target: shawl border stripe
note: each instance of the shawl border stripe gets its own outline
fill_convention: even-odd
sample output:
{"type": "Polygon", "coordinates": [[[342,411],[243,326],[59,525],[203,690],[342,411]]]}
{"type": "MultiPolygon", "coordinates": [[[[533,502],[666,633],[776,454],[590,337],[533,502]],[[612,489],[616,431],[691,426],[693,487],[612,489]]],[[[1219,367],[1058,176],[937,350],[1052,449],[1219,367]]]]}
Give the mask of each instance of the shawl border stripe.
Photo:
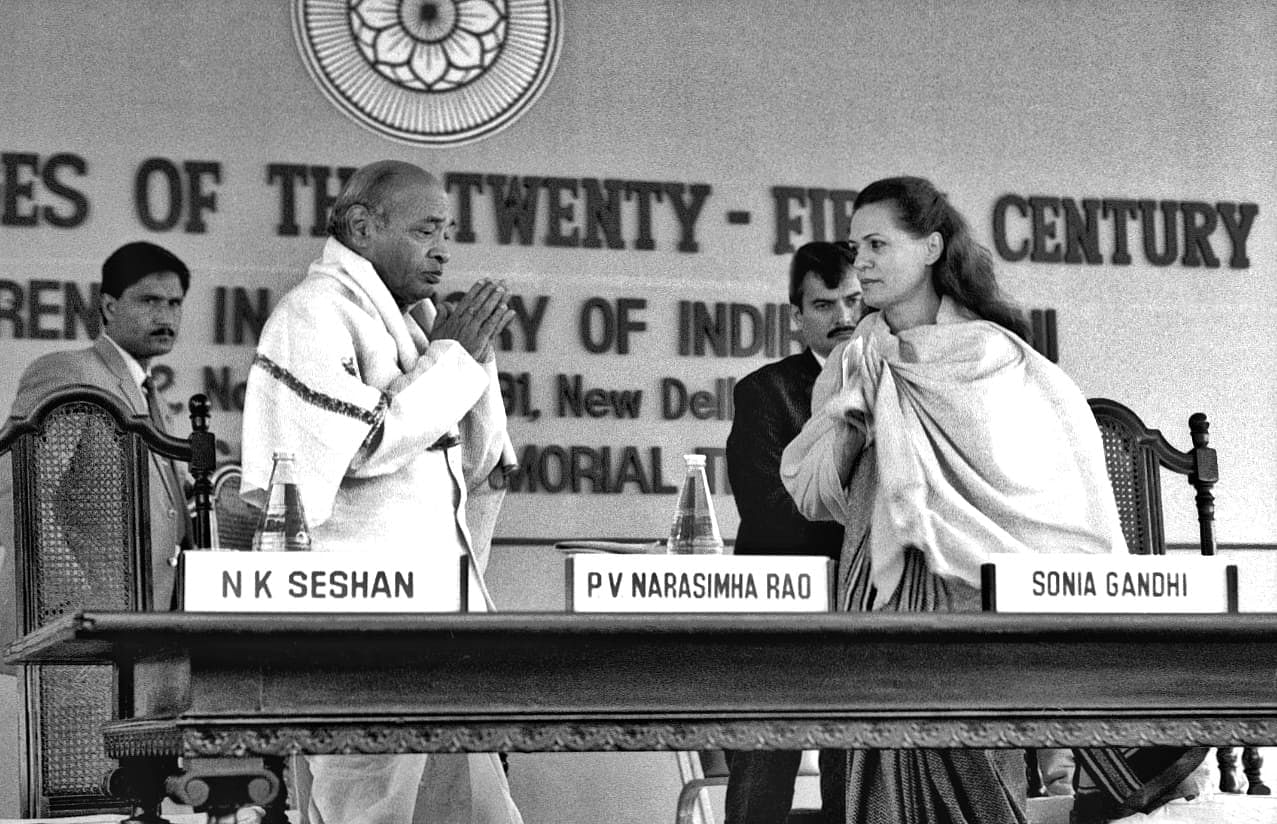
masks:
{"type": "Polygon", "coordinates": [[[368,424],[371,429],[370,435],[378,430],[382,424],[388,407],[388,398],[383,392],[376,407],[371,411],[316,390],[310,387],[285,368],[279,365],[263,354],[257,352],[252,365],[260,368],[294,393],[305,402],[330,412],[352,418],[368,424]]]}

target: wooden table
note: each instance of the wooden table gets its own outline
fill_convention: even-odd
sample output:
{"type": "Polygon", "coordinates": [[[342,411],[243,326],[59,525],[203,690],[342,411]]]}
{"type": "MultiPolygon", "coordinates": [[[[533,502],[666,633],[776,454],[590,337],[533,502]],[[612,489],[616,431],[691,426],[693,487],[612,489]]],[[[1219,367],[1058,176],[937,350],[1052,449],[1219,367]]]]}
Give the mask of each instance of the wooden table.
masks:
{"type": "Polygon", "coordinates": [[[115,663],[129,716],[105,729],[108,755],[125,760],[276,758],[295,753],[744,749],[1014,747],[1121,745],[1277,745],[1277,614],[1024,616],[1000,614],[661,615],[582,616],[550,613],[445,615],[275,615],[92,612],[64,617],[10,645],[5,660],[24,663],[115,663]]]}

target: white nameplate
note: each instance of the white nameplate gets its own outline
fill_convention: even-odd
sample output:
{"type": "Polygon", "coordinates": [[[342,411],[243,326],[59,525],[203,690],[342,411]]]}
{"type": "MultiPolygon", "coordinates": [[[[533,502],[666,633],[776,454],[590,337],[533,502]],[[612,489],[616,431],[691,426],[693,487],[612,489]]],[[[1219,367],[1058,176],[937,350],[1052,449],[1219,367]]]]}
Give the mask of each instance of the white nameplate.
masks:
{"type": "Polygon", "coordinates": [[[1197,555],[1173,556],[1071,554],[1001,555],[982,567],[987,609],[1005,613],[1220,613],[1236,611],[1236,567],[1219,558],[1197,555]],[[993,592],[992,604],[987,596],[993,592]]]}
{"type": "Polygon", "coordinates": [[[828,612],[831,607],[831,561],[823,557],[799,556],[664,555],[577,554],[566,558],[568,611],[586,613],[613,612],[631,613],[828,612]]]}
{"type": "Polygon", "coordinates": [[[294,552],[186,551],[181,556],[182,608],[190,612],[319,612],[342,613],[424,613],[465,611],[468,571],[466,558],[439,560],[377,552],[294,552]]]}

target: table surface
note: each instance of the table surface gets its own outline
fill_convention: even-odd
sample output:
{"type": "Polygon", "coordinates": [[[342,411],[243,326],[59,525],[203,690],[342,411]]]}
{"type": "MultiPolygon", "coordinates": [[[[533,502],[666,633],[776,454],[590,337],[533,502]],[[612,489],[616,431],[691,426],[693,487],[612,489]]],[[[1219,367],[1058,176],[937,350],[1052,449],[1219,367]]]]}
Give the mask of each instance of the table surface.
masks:
{"type": "Polygon", "coordinates": [[[1190,643],[1272,643],[1277,635],[1277,613],[1164,614],[853,613],[786,614],[718,613],[577,614],[541,612],[403,614],[297,613],[207,613],[86,611],[63,616],[7,646],[3,660],[10,663],[62,662],[101,663],[157,647],[202,643],[231,644],[272,650],[282,643],[344,644],[354,638],[396,642],[411,636],[418,639],[508,637],[542,641],[627,636],[674,639],[691,637],[794,638],[836,636],[850,643],[866,639],[981,641],[992,643],[1039,642],[1066,643],[1164,641],[1172,637],[1190,643]]]}
{"type": "Polygon", "coordinates": [[[62,618],[9,645],[6,659],[26,663],[114,663],[133,676],[134,717],[110,725],[107,745],[117,754],[150,754],[162,746],[185,756],[306,752],[564,751],[729,748],[1064,746],[1179,744],[1277,744],[1277,614],[1171,615],[847,614],[795,615],[580,615],[532,613],[406,615],[117,613],[87,612],[62,618]]]}

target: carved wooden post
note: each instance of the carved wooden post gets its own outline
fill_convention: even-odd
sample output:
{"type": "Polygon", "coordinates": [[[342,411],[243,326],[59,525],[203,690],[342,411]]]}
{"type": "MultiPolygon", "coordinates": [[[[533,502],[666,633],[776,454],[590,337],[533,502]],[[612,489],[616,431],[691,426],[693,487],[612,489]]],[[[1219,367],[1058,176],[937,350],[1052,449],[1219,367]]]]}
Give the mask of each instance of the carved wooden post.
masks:
{"type": "Polygon", "coordinates": [[[264,806],[265,814],[262,820],[262,824],[288,824],[287,814],[288,798],[288,791],[285,779],[285,757],[268,756],[263,758],[263,766],[277,777],[279,786],[279,791],[275,798],[264,806]]]}
{"type": "Polygon", "coordinates": [[[210,405],[206,395],[197,394],[190,398],[189,407],[192,429],[190,440],[192,456],[189,466],[190,472],[194,480],[193,493],[195,512],[195,549],[206,549],[214,547],[212,531],[212,489],[211,476],[214,470],[216,461],[215,438],[208,428],[210,405]]]}
{"type": "Polygon", "coordinates": [[[1196,488],[1196,502],[1199,518],[1201,550],[1203,555],[1214,555],[1216,551],[1216,542],[1214,528],[1214,500],[1211,489],[1218,480],[1218,465],[1216,451],[1209,446],[1209,424],[1205,414],[1198,412],[1190,416],[1189,425],[1193,447],[1192,451],[1195,470],[1189,474],[1189,483],[1196,488]]]}
{"type": "Polygon", "coordinates": [[[1236,778],[1236,756],[1232,747],[1218,747],[1217,752],[1217,758],[1220,774],[1219,790],[1224,793],[1238,793],[1239,789],[1236,778]]]}
{"type": "Polygon", "coordinates": [[[169,824],[168,820],[161,815],[165,792],[165,782],[168,776],[178,772],[177,758],[133,757],[119,758],[119,766],[107,774],[103,782],[103,793],[109,797],[131,801],[133,812],[119,824],[169,824]]]}
{"type": "Polygon", "coordinates": [[[1271,795],[1271,789],[1262,781],[1260,773],[1263,763],[1263,759],[1257,747],[1244,747],[1242,755],[1243,770],[1248,782],[1247,795],[1271,795]]]}
{"type": "Polygon", "coordinates": [[[263,758],[194,758],[185,761],[183,773],[169,777],[165,783],[168,796],[179,803],[190,806],[198,813],[208,813],[208,824],[236,824],[236,811],[246,806],[258,806],[266,810],[271,809],[280,792],[282,784],[276,773],[263,765],[263,758]]]}

